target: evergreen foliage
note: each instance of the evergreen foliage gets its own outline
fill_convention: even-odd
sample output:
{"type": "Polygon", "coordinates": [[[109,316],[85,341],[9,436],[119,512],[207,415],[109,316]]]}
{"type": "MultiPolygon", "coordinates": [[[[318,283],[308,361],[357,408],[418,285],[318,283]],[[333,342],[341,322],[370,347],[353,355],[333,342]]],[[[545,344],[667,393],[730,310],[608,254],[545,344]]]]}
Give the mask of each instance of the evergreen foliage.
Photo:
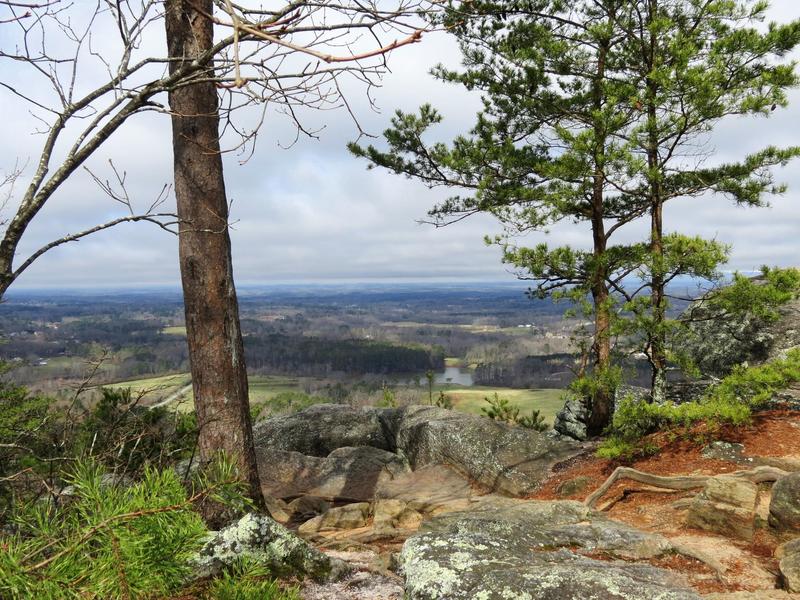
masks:
{"type": "Polygon", "coordinates": [[[299,590],[295,587],[286,588],[282,587],[271,578],[268,569],[257,562],[243,557],[232,569],[213,581],[206,594],[207,600],[300,600],[299,590]]]}
{"type": "Polygon", "coordinates": [[[520,415],[520,410],[518,406],[514,405],[506,398],[501,397],[496,393],[491,397],[485,397],[484,399],[490,406],[481,408],[481,412],[486,416],[491,419],[521,426],[528,429],[532,429],[538,431],[544,431],[549,428],[539,410],[533,409],[530,415],[520,415]]]}
{"type": "MultiPolygon", "coordinates": [[[[514,265],[520,277],[537,281],[534,293],[582,301],[590,294],[594,321],[589,366],[604,372],[611,364],[613,338],[623,334],[640,341],[653,369],[653,393],[658,400],[663,394],[669,341],[676,324],[667,320],[666,284],[680,275],[714,280],[727,255],[726,245],[663,231],[663,204],[677,198],[699,198],[717,194],[743,205],[763,205],[768,194],[783,193],[784,187],[773,182],[772,170],[800,154],[800,149],[767,147],[737,162],[716,164],[702,148],[714,126],[725,117],[735,115],[766,116],[787,102],[786,90],[798,83],[793,64],[784,58],[800,42],[800,21],[759,29],[769,3],[758,0],[614,0],[565,2],[560,0],[450,2],[442,23],[460,40],[464,71],[435,67],[433,76],[481,93],[483,107],[472,130],[449,143],[428,142],[429,130],[443,119],[431,105],[423,105],[417,114],[397,112],[384,136],[389,150],[350,144],[350,151],[375,165],[431,185],[463,190],[430,210],[431,221],[442,226],[476,213],[491,213],[506,227],[506,234],[488,241],[502,246],[504,262],[514,265]],[[558,222],[588,223],[592,239],[579,247],[542,244],[532,248],[516,247],[514,236],[534,230],[543,231],[558,222]],[[639,244],[614,245],[614,233],[644,216],[651,219],[651,235],[639,244]],[[634,275],[643,283],[631,291],[625,284],[634,275]],[[631,322],[619,325],[620,314],[633,314],[631,322]]],[[[591,401],[591,429],[596,432],[611,420],[611,397],[603,387],[591,401]]]]}
{"type": "Polygon", "coordinates": [[[700,400],[676,405],[670,402],[661,404],[644,402],[630,397],[623,399],[618,407],[609,430],[610,436],[599,449],[598,455],[605,458],[628,458],[648,451],[647,445],[642,443],[642,439],[648,434],[660,429],[681,430],[685,431],[703,421],[707,431],[712,433],[724,425],[740,426],[749,422],[754,410],[761,408],[779,391],[800,380],[800,348],[788,352],[785,358],[753,367],[739,366],[732,373],[710,389],[700,400]]]}
{"type": "MultiPolygon", "coordinates": [[[[190,573],[189,557],[200,548],[207,529],[191,504],[199,497],[219,490],[204,490],[189,498],[177,474],[171,470],[160,471],[147,467],[140,482],[127,486],[108,484],[101,465],[91,462],[77,463],[66,481],[73,488],[70,497],[61,505],[43,502],[34,502],[19,508],[13,519],[15,535],[3,538],[5,551],[0,554],[0,596],[8,599],[115,598],[155,597],[178,590],[190,573]]],[[[239,484],[220,485],[219,492],[228,487],[227,493],[242,493],[239,484]]]]}

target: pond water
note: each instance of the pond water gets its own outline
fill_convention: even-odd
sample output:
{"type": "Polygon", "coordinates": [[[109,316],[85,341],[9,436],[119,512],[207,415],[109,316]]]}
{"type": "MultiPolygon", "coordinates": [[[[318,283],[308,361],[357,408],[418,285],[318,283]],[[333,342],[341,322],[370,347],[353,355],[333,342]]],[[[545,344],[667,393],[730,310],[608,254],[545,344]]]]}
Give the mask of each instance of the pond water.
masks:
{"type": "Polygon", "coordinates": [[[445,367],[444,371],[435,374],[434,381],[437,384],[450,384],[462,386],[470,386],[474,385],[472,373],[470,370],[458,367],[445,367]]]}

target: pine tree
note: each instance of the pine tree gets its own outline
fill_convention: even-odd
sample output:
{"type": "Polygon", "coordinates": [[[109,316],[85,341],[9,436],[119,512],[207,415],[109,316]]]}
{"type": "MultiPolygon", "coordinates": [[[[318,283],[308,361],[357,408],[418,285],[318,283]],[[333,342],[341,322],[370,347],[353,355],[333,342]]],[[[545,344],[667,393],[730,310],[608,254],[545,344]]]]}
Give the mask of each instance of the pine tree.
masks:
{"type": "Polygon", "coordinates": [[[800,20],[784,25],[771,24],[760,30],[756,26],[764,21],[769,2],[759,0],[640,0],[626,2],[625,21],[617,23],[626,35],[621,74],[638,83],[635,101],[641,108],[641,118],[630,138],[632,151],[639,159],[639,184],[633,192],[649,205],[650,223],[649,256],[643,261],[649,281],[649,316],[642,319],[646,326],[646,352],[652,368],[652,396],[655,401],[664,400],[671,323],[667,318],[667,284],[678,275],[714,276],[714,263],[721,258],[721,246],[664,232],[663,207],[670,199],[690,197],[702,199],[714,194],[725,196],[741,205],[764,206],[766,194],[781,193],[785,187],[775,184],[770,168],[785,164],[800,153],[800,148],[767,148],[736,163],[706,166],[713,153],[707,146],[712,129],[725,117],[743,115],[767,116],[778,107],[787,105],[786,90],[798,84],[794,63],[783,60],[800,42],[800,20]]]}
{"type": "Polygon", "coordinates": [[[592,433],[600,433],[610,420],[615,377],[611,376],[612,333],[614,301],[611,291],[631,272],[630,249],[609,243],[614,232],[647,212],[646,203],[621,192],[631,158],[624,135],[639,117],[635,106],[620,106],[619,99],[630,98],[636,89],[627,80],[615,76],[615,62],[622,51],[623,33],[616,24],[617,12],[583,2],[575,11],[566,11],[564,1],[542,0],[535,2],[477,2],[451,7],[443,23],[459,37],[466,70],[457,73],[440,67],[433,72],[439,78],[481,92],[484,106],[470,135],[458,137],[450,147],[443,144],[426,145],[422,138],[427,128],[441,121],[439,113],[426,104],[416,116],[398,112],[385,134],[389,147],[388,153],[351,144],[350,150],[375,164],[420,180],[429,185],[461,188],[470,194],[454,196],[429,212],[436,225],[444,225],[478,212],[490,212],[504,224],[507,235],[493,240],[503,247],[504,261],[515,266],[520,277],[537,281],[536,294],[581,300],[591,295],[595,329],[588,357],[596,383],[589,397],[592,433]],[[561,221],[590,224],[592,235],[592,250],[542,244],[534,248],[515,247],[509,240],[516,234],[541,229],[561,221]]]}
{"type": "Polygon", "coordinates": [[[424,143],[423,135],[443,118],[427,104],[417,115],[397,113],[385,135],[389,151],[350,144],[351,151],[376,165],[434,185],[465,189],[429,212],[435,224],[442,226],[479,212],[491,213],[505,225],[507,235],[493,240],[504,248],[504,261],[517,267],[521,277],[537,281],[536,292],[580,301],[591,295],[594,329],[590,354],[594,381],[578,388],[590,392],[591,432],[598,434],[609,421],[616,376],[611,360],[612,337],[619,333],[642,341],[653,371],[653,397],[660,401],[665,392],[669,337],[676,332],[677,322],[668,320],[666,286],[679,275],[714,279],[729,250],[718,242],[664,232],[663,207],[671,199],[722,194],[741,204],[762,205],[766,194],[784,190],[774,183],[770,167],[786,164],[799,150],[769,147],[736,163],[706,167],[707,155],[698,156],[697,147],[723,117],[740,114],[767,114],[786,103],[785,89],[795,84],[794,65],[779,60],[797,44],[798,24],[772,25],[763,33],[747,25],[764,17],[767,3],[748,0],[600,0],[568,2],[557,0],[451,2],[443,24],[458,37],[464,57],[464,72],[435,68],[434,76],[482,93],[483,108],[472,131],[449,145],[424,143]],[[510,236],[546,228],[559,221],[591,224],[592,251],[567,246],[522,248],[511,245],[510,236]],[[646,243],[614,246],[610,239],[621,227],[648,215],[652,231],[646,243]],[[625,285],[635,274],[645,281],[639,288],[625,285]],[[626,322],[618,318],[620,309],[634,316],[626,322]]]}

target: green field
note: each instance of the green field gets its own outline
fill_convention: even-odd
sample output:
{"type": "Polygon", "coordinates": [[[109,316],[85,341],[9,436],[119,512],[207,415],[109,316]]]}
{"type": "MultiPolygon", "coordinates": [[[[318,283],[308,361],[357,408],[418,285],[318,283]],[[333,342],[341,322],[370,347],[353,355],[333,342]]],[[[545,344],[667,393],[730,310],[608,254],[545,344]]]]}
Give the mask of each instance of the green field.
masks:
{"type": "Polygon", "coordinates": [[[162,328],[162,333],[170,335],[186,336],[186,326],[170,326],[162,328]]]}
{"type": "MultiPolygon", "coordinates": [[[[148,404],[154,404],[178,393],[191,383],[191,378],[189,373],[176,374],[119,382],[105,386],[113,388],[130,388],[135,393],[147,393],[148,404]]],[[[256,404],[267,402],[282,392],[291,391],[302,391],[303,378],[297,378],[277,376],[254,376],[249,379],[250,402],[256,404]]],[[[191,387],[174,400],[180,400],[180,409],[191,409],[193,398],[191,387]]]]}
{"type": "MultiPolygon", "coordinates": [[[[434,386],[433,393],[435,399],[441,390],[452,399],[455,409],[474,414],[481,414],[481,408],[488,405],[483,399],[496,393],[519,407],[522,414],[529,414],[534,409],[540,411],[547,423],[552,424],[555,415],[563,405],[561,398],[564,390],[556,389],[519,389],[486,387],[482,386],[464,387],[444,384],[434,386]]],[[[148,404],[154,404],[173,396],[176,404],[180,410],[191,410],[193,397],[191,389],[184,389],[192,382],[188,373],[182,373],[115,383],[109,386],[117,388],[129,387],[136,393],[147,392],[148,404]]],[[[251,404],[256,405],[268,402],[282,392],[303,391],[304,384],[312,380],[308,378],[277,376],[252,376],[249,381],[251,404]]],[[[423,387],[422,402],[428,399],[423,387]]]]}
{"type": "Polygon", "coordinates": [[[539,410],[548,424],[552,425],[555,416],[563,405],[562,396],[565,390],[557,389],[524,389],[498,388],[478,386],[468,387],[435,386],[434,391],[435,397],[441,390],[452,399],[455,409],[476,414],[482,414],[481,408],[488,406],[484,399],[497,393],[501,398],[506,398],[513,404],[519,407],[521,414],[528,415],[533,410],[539,410]]]}

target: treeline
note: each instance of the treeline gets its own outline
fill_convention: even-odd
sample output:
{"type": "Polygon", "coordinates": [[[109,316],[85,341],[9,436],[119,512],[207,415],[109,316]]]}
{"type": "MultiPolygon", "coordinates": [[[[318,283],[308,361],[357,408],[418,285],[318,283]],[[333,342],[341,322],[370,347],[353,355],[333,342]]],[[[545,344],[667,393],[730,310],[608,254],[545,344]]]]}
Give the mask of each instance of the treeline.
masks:
{"type": "Polygon", "coordinates": [[[322,339],[310,337],[292,337],[280,334],[270,334],[263,336],[245,336],[245,350],[249,369],[256,372],[283,373],[306,376],[324,376],[332,373],[359,374],[371,373],[380,374],[394,374],[420,372],[430,369],[440,369],[444,367],[444,350],[440,347],[427,348],[422,346],[398,345],[378,341],[353,339],[345,340],[322,339]]]}
{"type": "MultiPolygon", "coordinates": [[[[574,354],[561,353],[538,356],[527,356],[480,363],[476,366],[473,376],[474,384],[495,387],[530,388],[566,388],[576,379],[576,358],[574,354]]],[[[621,362],[627,385],[646,386],[649,382],[649,366],[645,361],[629,359],[621,362]]]]}

